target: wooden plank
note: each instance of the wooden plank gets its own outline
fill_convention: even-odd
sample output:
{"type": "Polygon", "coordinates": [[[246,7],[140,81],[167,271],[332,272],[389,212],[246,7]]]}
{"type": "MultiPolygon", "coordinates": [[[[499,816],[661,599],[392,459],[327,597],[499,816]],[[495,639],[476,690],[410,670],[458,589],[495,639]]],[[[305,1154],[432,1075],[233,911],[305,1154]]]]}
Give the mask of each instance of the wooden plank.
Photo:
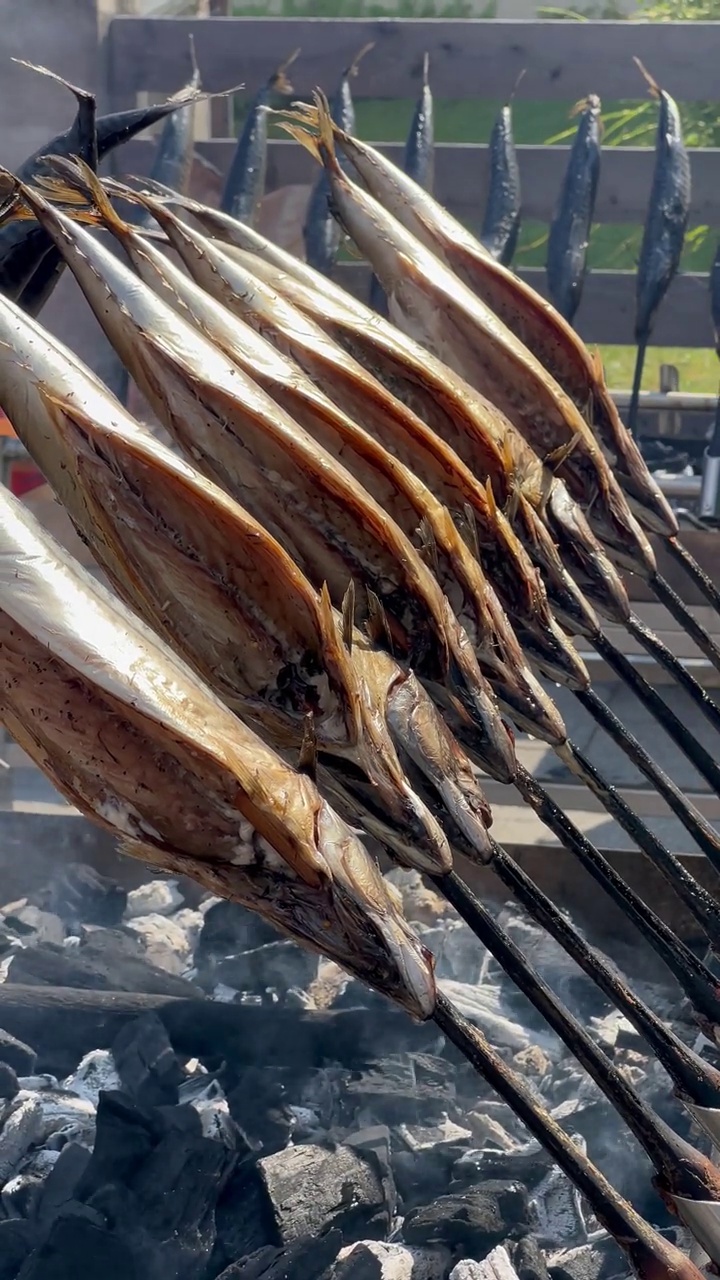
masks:
{"type": "MultiPolygon", "coordinates": [[[[594,220],[601,223],[643,223],[651,188],[655,152],[648,148],[609,148],[604,152],[594,220]]],[[[435,147],[435,195],[459,220],[471,224],[480,220],[487,199],[489,168],[487,145],[445,143],[435,147]]],[[[523,197],[523,219],[551,220],[568,160],[568,147],[517,146],[523,197]]],[[[716,225],[720,220],[720,149],[698,149],[692,152],[693,188],[692,223],[699,225],[716,225]]],[[[271,191],[283,186],[312,182],[317,175],[317,166],[307,152],[294,141],[272,140],[268,149],[267,190],[271,191]]],[[[148,174],[156,145],[152,139],[140,139],[127,144],[116,156],[117,172],[148,174]]],[[[223,138],[199,143],[197,150],[224,175],[229,168],[236,140],[223,138]]],[[[402,164],[403,142],[378,145],[378,149],[397,164],[402,164]]]]}
{"type": "MultiPolygon", "coordinates": [[[[634,329],[636,274],[632,272],[595,271],[588,275],[577,320],[578,331],[585,342],[592,344],[617,344],[634,345],[634,329]]],[[[710,347],[714,346],[707,293],[708,279],[705,273],[684,273],[675,278],[661,309],[652,336],[652,344],[661,346],[710,347]]],[[[337,269],[337,282],[361,299],[367,300],[369,287],[369,268],[362,262],[342,262],[337,269]]],[[[543,295],[547,296],[545,272],[542,268],[521,268],[519,275],[543,295]]]]}
{"type": "Polygon", "coordinates": [[[364,63],[357,96],[396,98],[416,97],[425,51],[431,52],[432,88],[437,99],[504,99],[518,74],[526,71],[517,96],[530,101],[556,100],[571,104],[593,90],[608,99],[644,99],[647,91],[631,56],[640,56],[658,81],[682,101],[714,100],[717,93],[717,24],[697,22],[674,23],[470,20],[214,18],[212,22],[192,19],[118,17],[111,25],[109,70],[113,89],[130,94],[143,90],[170,93],[178,88],[177,70],[193,33],[206,89],[218,91],[244,81],[251,91],[269,76],[283,56],[299,46],[304,53],[292,71],[296,91],[304,95],[317,85],[332,89],[340,73],[364,42],[375,41],[375,47],[364,63]]]}

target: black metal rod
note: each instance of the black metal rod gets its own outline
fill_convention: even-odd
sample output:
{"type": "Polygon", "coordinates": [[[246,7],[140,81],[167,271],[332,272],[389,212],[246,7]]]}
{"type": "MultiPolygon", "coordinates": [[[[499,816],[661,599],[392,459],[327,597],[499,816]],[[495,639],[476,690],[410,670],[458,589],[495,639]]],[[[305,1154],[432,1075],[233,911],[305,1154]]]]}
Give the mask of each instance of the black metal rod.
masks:
{"type": "Polygon", "coordinates": [[[457,874],[451,872],[429,878],[498,961],[505,972],[530,1001],[588,1073],[621,1116],[654,1165],[664,1191],[671,1195],[706,1201],[720,1201],[720,1170],[681,1138],[643,1101],[627,1079],[614,1065],[587,1030],[557,997],[524,957],[517,946],[457,874]]]}
{"type": "MultiPolygon", "coordinates": [[[[637,815],[623,799],[616,787],[605,780],[596,768],[573,743],[569,742],[556,753],[597,797],[605,808],[660,871],[700,925],[714,949],[720,953],[720,909],[713,895],[706,890],[637,815]]],[[[720,866],[720,836],[677,787],[652,760],[637,741],[593,690],[576,692],[576,697],[655,787],[714,866],[720,866]]]]}
{"type": "Polygon", "coordinates": [[[668,648],[651,629],[647,627],[638,616],[632,613],[626,623],[626,628],[643,646],[652,657],[672,675],[674,679],[698,708],[715,730],[720,731],[720,709],[708,693],[679,659],[668,648]]]}
{"type": "Polygon", "coordinates": [[[528,771],[521,767],[516,772],[515,786],[540,819],[581,863],[639,930],[675,976],[697,1014],[703,1027],[720,1026],[720,989],[711,971],[673,932],[627,884],[595,846],[589,841],[528,771]]]}
{"type": "MultiPolygon", "coordinates": [[[[720,615],[720,590],[694,557],[675,536],[666,540],[663,544],[669,553],[683,568],[691,580],[715,611],[720,615]]],[[[720,413],[716,420],[715,436],[719,436],[718,425],[720,421],[720,413]]],[[[710,456],[718,456],[717,452],[710,456]]],[[[716,451],[719,446],[715,444],[716,451]]]]}
{"type": "Polygon", "coordinates": [[[720,649],[704,627],[697,620],[664,577],[656,570],[649,579],[648,583],[660,601],[683,628],[716,669],[720,672],[720,649]]]}
{"type": "MultiPolygon", "coordinates": [[[[633,991],[614,966],[592,947],[566,916],[502,847],[492,840],[492,859],[487,864],[527,912],[566,952],[628,1019],[631,1024],[646,1040],[672,1080],[679,1095],[697,1106],[712,1108],[720,1105],[720,1073],[680,1040],[633,991]]],[[[720,1010],[720,991],[716,1003],[720,1010]]]]}
{"type": "MultiPolygon", "coordinates": [[[[720,766],[717,761],[675,713],[662,699],[660,695],[629,660],[601,630],[592,637],[592,643],[606,663],[635,694],[682,752],[714,791],[720,797],[720,766]]],[[[647,630],[643,623],[633,616],[630,620],[629,631],[645,644],[641,632],[647,630]]],[[[710,701],[701,686],[697,685],[705,701],[710,701]]],[[[677,663],[681,673],[686,672],[682,663],[677,663]]],[[[680,674],[673,673],[680,683],[680,674]]]]}
{"type": "Polygon", "coordinates": [[[589,1202],[598,1220],[616,1240],[640,1280],[702,1280],[700,1273],[690,1260],[656,1233],[650,1225],[621,1197],[544,1108],[537,1102],[526,1082],[500,1057],[480,1031],[459,1013],[442,992],[438,997],[433,1019],[436,1025],[473,1067],[511,1108],[589,1202]]]}
{"type": "Polygon", "coordinates": [[[645,334],[638,342],[630,402],[627,419],[627,427],[632,437],[637,439],[638,429],[638,421],[639,399],[649,334],[645,334]]]}

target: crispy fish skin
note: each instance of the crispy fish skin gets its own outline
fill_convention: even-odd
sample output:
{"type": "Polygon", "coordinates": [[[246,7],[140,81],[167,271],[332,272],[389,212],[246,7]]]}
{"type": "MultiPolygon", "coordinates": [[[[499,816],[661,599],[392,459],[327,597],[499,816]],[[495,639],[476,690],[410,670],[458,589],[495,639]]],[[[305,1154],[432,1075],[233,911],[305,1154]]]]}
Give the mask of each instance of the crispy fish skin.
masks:
{"type": "Polygon", "coordinates": [[[347,180],[335,158],[333,125],[319,97],[319,140],[300,125],[286,123],[283,127],[306,146],[323,164],[330,177],[334,211],[355,243],[369,259],[390,300],[390,316],[497,404],[586,508],[589,523],[618,564],[647,578],[655,572],[654,555],[646,538],[636,522],[583,416],[538,360],[472,292],[369,194],[347,180]]]}
{"type": "Polygon", "coordinates": [[[43,344],[8,302],[0,299],[0,331],[13,347],[12,355],[0,354],[0,394],[12,413],[17,431],[120,596],[180,653],[233,711],[251,723],[273,745],[297,760],[309,716],[318,750],[350,760],[369,777],[387,816],[388,844],[426,870],[446,871],[451,863],[450,850],[440,827],[409,786],[383,717],[374,706],[342,642],[328,598],[316,594],[292,560],[266,531],[232,500],[145,431],[48,338],[43,344]]]}
{"type": "Polygon", "coordinates": [[[601,100],[596,94],[589,94],[584,104],[579,104],[580,118],[571,148],[558,202],[549,230],[546,269],[549,293],[555,309],[571,325],[581,301],[586,270],[587,254],[601,163],[601,100]]]}
{"type": "Polygon", "coordinates": [[[272,341],[273,345],[297,362],[314,384],[420,478],[444,506],[467,524],[466,506],[471,509],[480,560],[530,655],[550,678],[585,688],[589,680],[584,665],[559,630],[548,607],[542,583],[509,524],[484,487],[442,439],[367,370],[326,335],[325,331],[258,277],[239,260],[232,260],[217,246],[175,217],[167,207],[150,198],[148,204],[191,276],[209,294],[272,341]]]}
{"type": "MultiPolygon", "coordinates": [[[[368,492],[382,496],[384,508],[411,539],[420,526],[430,541],[429,556],[434,573],[475,647],[480,664],[499,700],[519,727],[556,744],[567,738],[562,719],[526,665],[522,650],[493,590],[442,503],[398,457],[395,436],[388,440],[392,453],[357,423],[368,420],[370,407],[365,395],[353,401],[357,422],[320,391],[317,368],[307,378],[295,362],[277,350],[174,266],[158,251],[108,216],[107,225],[119,236],[141,278],[167,298],[168,302],[186,312],[208,337],[249,375],[253,374],[273,398],[332,455],[338,457],[368,492]]],[[[378,387],[381,402],[375,425],[388,424],[395,403],[378,387]]],[[[334,349],[321,330],[307,335],[318,357],[323,345],[331,358],[334,349]]],[[[299,338],[307,323],[299,312],[290,324],[299,338]]],[[[413,462],[412,440],[406,450],[409,462],[413,462]]],[[[361,381],[368,381],[361,369],[356,372],[361,381]]]]}
{"type": "Polygon", "coordinates": [[[644,528],[667,537],[678,533],[677,520],[649,471],[634,441],[624,427],[605,382],[600,359],[592,356],[573,329],[549,303],[499,262],[495,260],[462,224],[380,152],[362,141],[335,131],[337,144],[349,158],[371,194],[479,297],[535,356],[584,416],[598,440],[608,463],[627,496],[633,512],[644,528]]]}
{"type": "Polygon", "coordinates": [[[326,453],[253,382],[198,331],[169,308],[93,236],[54,209],[41,196],[24,189],[24,198],[59,246],[110,339],[165,426],[196,465],[246,506],[292,553],[318,588],[325,581],[338,608],[351,577],[365,589],[369,623],[390,632],[387,641],[427,678],[449,682],[475,722],[488,766],[501,778],[511,779],[515,766],[513,746],[467,638],[431,573],[399,528],[336,460],[326,453]]]}
{"type": "Polygon", "coordinates": [[[159,639],[52,541],[23,506],[4,490],[0,494],[0,674],[3,723],[73,805],[124,840],[132,854],[195,877],[258,912],[297,939],[326,954],[390,996],[417,1018],[430,1017],[435,1002],[431,957],[413,935],[360,842],[320,796],[311,780],[294,772],[227,709],[159,639]]]}

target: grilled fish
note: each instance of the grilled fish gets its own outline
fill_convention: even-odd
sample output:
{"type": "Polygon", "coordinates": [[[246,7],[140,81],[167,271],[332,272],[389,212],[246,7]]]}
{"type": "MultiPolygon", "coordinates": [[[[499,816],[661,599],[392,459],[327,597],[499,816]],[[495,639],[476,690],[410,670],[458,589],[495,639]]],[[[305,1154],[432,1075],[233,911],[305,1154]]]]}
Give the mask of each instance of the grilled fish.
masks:
{"type": "Polygon", "coordinates": [[[315,154],[330,175],[334,211],[363,253],[368,257],[389,296],[392,318],[485,394],[513,421],[548,467],[558,474],[587,512],[589,523],[618,564],[648,578],[656,569],[651,547],[635,520],[583,416],[533,354],[519,342],[513,333],[430,252],[372,197],[347,179],[336,160],[333,127],[321,96],[317,94],[318,111],[308,111],[321,130],[318,138],[299,125],[286,122],[283,127],[315,154]]]}
{"type": "MultiPolygon", "coordinates": [[[[425,53],[423,61],[422,85],[415,107],[404,151],[403,167],[405,172],[416,182],[427,191],[432,191],[434,186],[434,104],[429,82],[429,54],[425,53]]],[[[352,126],[340,125],[344,132],[350,134],[354,132],[352,126]]]]}
{"type": "MultiPolygon", "coordinates": [[[[329,188],[325,172],[321,171],[310,196],[303,230],[306,260],[312,267],[330,277],[334,269],[341,238],[340,229],[329,208],[329,188]]],[[[359,62],[375,46],[372,42],[362,48],[342,74],[340,82],[331,106],[333,118],[339,127],[352,133],[355,129],[355,113],[351,87],[351,79],[357,75],[359,62]]]]}
{"type": "Polygon", "coordinates": [[[166,429],[195,464],[240,500],[290,551],[317,588],[327,581],[334,603],[339,607],[351,578],[359,585],[359,606],[370,628],[441,691],[446,681],[474,719],[487,763],[500,777],[511,778],[515,765],[512,745],[469,642],[432,575],[408,539],[371,496],[258,386],[196,329],[176,314],[98,241],[35,193],[22,189],[25,200],[59,246],[111,341],[166,429]]]}
{"type": "Polygon", "coordinates": [[[250,105],[247,117],[238,139],[236,148],[221,198],[221,208],[233,216],[252,223],[255,219],[259,205],[265,193],[267,161],[268,108],[292,94],[292,86],[286,75],[288,69],[300,54],[299,48],[275,70],[266,84],[257,92],[250,105]]]}
{"type": "Polygon", "coordinates": [[[591,94],[580,106],[580,119],[571,149],[558,203],[549,231],[546,272],[550,296],[559,314],[571,325],[580,304],[585,276],[587,252],[599,178],[601,154],[601,102],[597,95],[591,94]]]}
{"type": "Polygon", "coordinates": [[[514,141],[512,119],[512,100],[517,87],[517,83],[510,99],[501,109],[493,125],[489,147],[490,178],[487,201],[480,237],[482,245],[492,257],[507,267],[514,256],[520,230],[521,204],[520,176],[514,141]]]}
{"type": "Polygon", "coordinates": [[[421,1018],[430,1017],[435,1000],[431,957],[411,932],[363,845],[320,795],[311,780],[295,772],[241,723],[153,633],[55,544],[18,500],[0,489],[0,672],[3,725],[72,804],[121,839],[127,852],[164,869],[192,876],[213,892],[240,902],[306,945],[329,956],[421,1018]]]}
{"type": "MultiPolygon", "coordinates": [[[[481,559],[529,653],[552,678],[585,688],[588,676],[578,657],[563,638],[549,610],[542,585],[511,529],[488,492],[447,445],[365,368],[326,337],[326,333],[238,261],[229,259],[216,244],[189,228],[163,204],[150,197],[145,200],[196,283],[256,329],[300,365],[314,387],[322,391],[417,476],[447,508],[466,522],[469,506],[481,559]]],[[[314,424],[304,419],[296,405],[283,400],[286,408],[312,432],[314,424]]],[[[187,300],[187,305],[197,322],[203,299],[187,300]]],[[[505,627],[491,627],[493,651],[505,627]]],[[[485,607],[496,614],[492,593],[488,588],[485,607]]],[[[232,356],[234,338],[230,334],[224,349],[232,356]]],[[[165,261],[150,249],[160,272],[165,261]]],[[[180,293],[184,279],[175,277],[175,287],[180,293]]],[[[500,654],[487,654],[491,668],[500,654]]],[[[297,372],[288,371],[297,391],[297,372]]],[[[354,470],[346,452],[345,463],[354,470]]],[[[223,343],[216,331],[215,341],[223,343]]],[[[532,731],[542,733],[538,725],[532,731]]]]}
{"type": "MultiPolygon", "coordinates": [[[[350,159],[370,193],[477,295],[536,357],[579,409],[595,433],[609,465],[643,527],[669,537],[678,532],[676,519],[649,471],[634,441],[625,429],[606,386],[599,357],[592,357],[571,327],[538,293],[490,256],[468,230],[388,159],[368,144],[335,131],[336,142],[350,159]]],[[[206,214],[195,214],[210,232],[223,238],[224,227],[206,214]]],[[[235,233],[239,247],[267,254],[257,243],[235,233]]]]}

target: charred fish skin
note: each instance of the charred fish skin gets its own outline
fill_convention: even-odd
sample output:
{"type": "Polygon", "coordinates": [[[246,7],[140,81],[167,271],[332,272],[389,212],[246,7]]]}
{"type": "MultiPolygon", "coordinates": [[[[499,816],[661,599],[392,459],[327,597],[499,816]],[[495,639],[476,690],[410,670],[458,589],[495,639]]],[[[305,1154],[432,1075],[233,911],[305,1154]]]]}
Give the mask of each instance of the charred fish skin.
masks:
{"type": "MultiPolygon", "coordinates": [[[[341,239],[340,229],[330,210],[329,204],[330,190],[325,172],[321,171],[311,193],[303,229],[306,261],[314,269],[329,277],[333,274],[341,239]]],[[[374,46],[371,42],[363,47],[344,71],[331,105],[332,117],[339,127],[352,133],[355,129],[355,111],[350,80],[357,74],[360,61],[374,46]]]]}
{"type": "MultiPolygon", "coordinates": [[[[434,103],[429,81],[429,54],[425,53],[423,61],[423,74],[421,90],[416,103],[404,150],[403,167],[405,172],[425,190],[432,192],[434,187],[434,103]]],[[[353,129],[343,126],[344,132],[352,134],[353,129]]]]}
{"type": "Polygon", "coordinates": [[[489,144],[490,179],[487,201],[480,236],[481,242],[491,256],[507,267],[514,256],[520,230],[521,208],[521,195],[520,176],[513,133],[512,99],[501,108],[494,123],[489,144]]]}
{"type": "Polygon", "coordinates": [[[659,100],[659,112],[656,138],[655,163],[650,198],[639,258],[636,285],[637,308],[635,334],[638,344],[647,340],[656,314],[679,264],[689,217],[691,192],[691,174],[689,156],[683,140],[681,119],[677,105],[671,96],[643,72],[649,81],[651,91],[659,100]]]}
{"type": "Polygon", "coordinates": [[[260,203],[265,193],[267,163],[268,109],[289,96],[293,90],[285,72],[299,55],[301,50],[297,50],[274,71],[267,83],[258,90],[251,102],[246,120],[238,138],[236,148],[221,198],[220,209],[242,222],[254,223],[260,203]]]}
{"type": "Polygon", "coordinates": [[[590,94],[586,100],[572,145],[558,203],[549,231],[546,272],[550,297],[560,315],[571,325],[580,304],[586,270],[587,253],[599,178],[601,158],[601,103],[598,95],[590,94]]]}

